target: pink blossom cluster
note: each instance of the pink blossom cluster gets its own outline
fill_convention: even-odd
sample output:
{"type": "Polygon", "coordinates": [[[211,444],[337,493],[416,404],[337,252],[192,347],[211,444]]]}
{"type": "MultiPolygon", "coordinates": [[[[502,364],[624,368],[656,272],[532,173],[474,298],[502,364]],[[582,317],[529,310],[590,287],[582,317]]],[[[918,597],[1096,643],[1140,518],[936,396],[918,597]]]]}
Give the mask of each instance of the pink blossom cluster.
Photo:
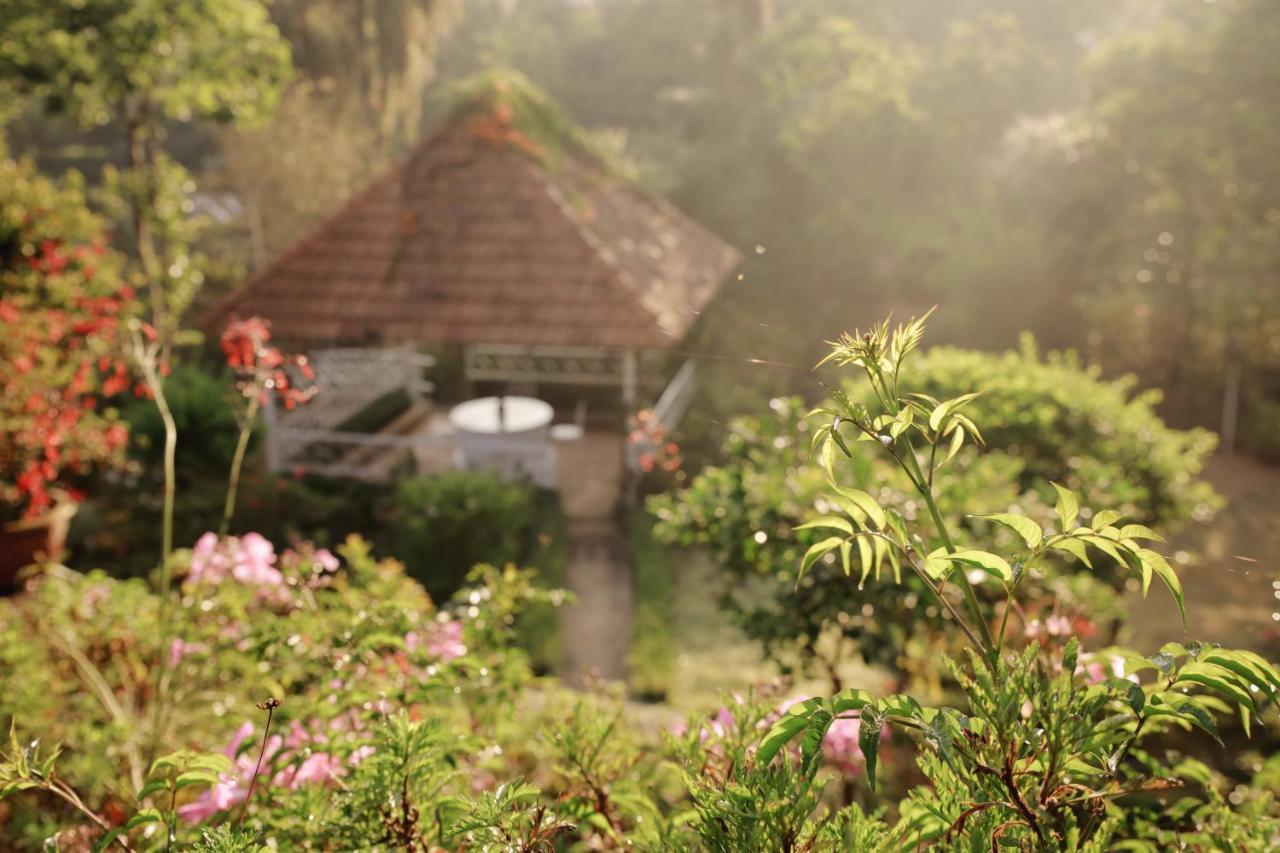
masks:
{"type": "Polygon", "coordinates": [[[430,656],[446,663],[467,654],[467,648],[464,642],[463,625],[460,620],[436,621],[420,631],[411,631],[405,637],[405,646],[411,652],[422,649],[430,656]]]}
{"type": "Polygon", "coordinates": [[[282,574],[275,566],[278,557],[271,542],[258,533],[248,533],[241,537],[220,537],[211,531],[200,537],[193,549],[190,567],[187,578],[192,583],[207,582],[217,584],[229,578],[245,584],[263,586],[281,586],[285,580],[282,574]]]}
{"type": "Polygon", "coordinates": [[[278,557],[271,542],[259,533],[251,532],[239,537],[230,536],[220,537],[211,531],[201,536],[193,548],[190,568],[187,577],[189,582],[218,584],[230,578],[247,585],[266,587],[281,587],[287,583],[282,568],[312,575],[307,582],[312,587],[320,584],[319,578],[337,571],[340,565],[336,556],[326,549],[304,544],[297,550],[288,549],[278,557]]]}
{"type": "MultiPolygon", "coordinates": [[[[315,748],[327,744],[327,736],[317,727],[308,728],[294,720],[284,735],[273,734],[266,741],[264,767],[281,766],[270,779],[270,785],[290,791],[309,784],[328,784],[345,774],[348,766],[355,766],[374,752],[373,746],[365,745],[355,750],[345,763],[331,753],[315,748]]],[[[257,760],[258,750],[250,749],[240,754],[241,747],[254,731],[253,723],[245,722],[237,731],[224,751],[235,763],[232,772],[221,776],[216,784],[204,791],[194,800],[177,808],[178,816],[190,823],[197,823],[242,804],[247,797],[257,760]]],[[[259,779],[258,788],[266,787],[265,776],[259,779]]]]}

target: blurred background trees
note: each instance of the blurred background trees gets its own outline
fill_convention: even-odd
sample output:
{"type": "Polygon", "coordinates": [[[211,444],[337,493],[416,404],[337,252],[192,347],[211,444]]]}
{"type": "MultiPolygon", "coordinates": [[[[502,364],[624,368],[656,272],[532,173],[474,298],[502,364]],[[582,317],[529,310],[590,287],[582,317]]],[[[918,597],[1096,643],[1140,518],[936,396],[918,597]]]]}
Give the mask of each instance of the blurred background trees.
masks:
{"type": "Polygon", "coordinates": [[[195,246],[209,255],[203,301],[277,254],[426,131],[451,101],[451,83],[494,65],[519,69],[630,161],[645,182],[748,252],[740,277],[702,323],[698,350],[710,353],[704,402],[712,419],[752,407],[761,393],[791,393],[804,386],[802,372],[744,363],[750,357],[807,367],[817,342],[865,317],[944,304],[933,332],[944,341],[987,349],[1009,348],[1026,329],[1049,347],[1068,346],[1166,392],[1161,412],[1176,423],[1224,428],[1227,445],[1278,455],[1273,426],[1280,414],[1280,287],[1280,167],[1277,162],[1280,12],[1267,0],[1143,0],[1028,3],[1021,0],[546,0],[169,0],[140,4],[98,1],[82,4],[7,3],[2,65],[10,99],[10,143],[54,172],[73,165],[100,183],[104,165],[128,166],[131,122],[144,110],[157,163],[168,157],[192,172],[190,210],[212,221],[195,246]],[[111,48],[112,40],[86,38],[145,7],[169,23],[148,43],[111,48]],[[25,26],[47,29],[49,49],[23,57],[12,49],[25,26]],[[155,80],[115,76],[125,68],[154,70],[155,80]]]}

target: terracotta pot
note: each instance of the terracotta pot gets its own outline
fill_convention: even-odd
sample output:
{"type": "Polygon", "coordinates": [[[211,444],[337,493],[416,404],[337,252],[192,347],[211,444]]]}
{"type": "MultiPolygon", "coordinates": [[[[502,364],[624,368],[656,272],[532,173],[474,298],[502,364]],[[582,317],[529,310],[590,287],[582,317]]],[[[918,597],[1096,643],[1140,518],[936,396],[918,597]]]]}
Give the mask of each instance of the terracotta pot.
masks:
{"type": "Polygon", "coordinates": [[[0,528],[0,595],[12,594],[16,589],[18,570],[35,563],[59,559],[62,555],[70,522],[76,511],[76,503],[65,501],[57,504],[47,512],[35,518],[3,524],[0,528]]]}

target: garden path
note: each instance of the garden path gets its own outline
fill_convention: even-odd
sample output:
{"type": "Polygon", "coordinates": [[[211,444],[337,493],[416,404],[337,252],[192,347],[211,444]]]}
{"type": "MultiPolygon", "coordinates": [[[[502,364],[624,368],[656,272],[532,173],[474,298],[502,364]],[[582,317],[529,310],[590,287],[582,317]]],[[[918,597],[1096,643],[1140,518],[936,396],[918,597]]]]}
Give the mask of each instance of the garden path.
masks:
{"type": "Polygon", "coordinates": [[[571,684],[582,685],[594,678],[625,680],[632,614],[632,574],[626,537],[617,511],[623,484],[624,445],[621,433],[589,431],[580,440],[563,444],[559,449],[559,473],[560,495],[570,545],[565,585],[576,597],[578,602],[565,608],[562,621],[564,644],[563,677],[571,684]]]}

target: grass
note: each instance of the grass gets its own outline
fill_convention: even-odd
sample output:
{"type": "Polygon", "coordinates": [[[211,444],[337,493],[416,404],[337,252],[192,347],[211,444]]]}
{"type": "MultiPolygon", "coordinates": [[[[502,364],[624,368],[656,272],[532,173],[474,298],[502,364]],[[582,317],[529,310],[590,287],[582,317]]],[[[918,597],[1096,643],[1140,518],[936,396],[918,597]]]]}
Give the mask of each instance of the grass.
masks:
{"type": "MultiPolygon", "coordinates": [[[[528,547],[530,557],[522,563],[537,570],[537,586],[550,589],[565,588],[568,553],[567,531],[557,495],[550,492],[539,492],[535,502],[531,541],[528,547]]],[[[552,673],[558,669],[563,656],[563,636],[559,609],[549,605],[539,605],[530,608],[522,615],[517,630],[518,643],[529,655],[534,671],[540,674],[552,673]]]]}
{"type": "Polygon", "coordinates": [[[667,697],[675,670],[676,658],[675,645],[670,632],[675,584],[670,556],[667,551],[652,535],[654,518],[642,509],[635,509],[628,518],[633,577],[633,607],[632,632],[628,661],[629,685],[632,695],[646,701],[662,701],[667,697]]]}

